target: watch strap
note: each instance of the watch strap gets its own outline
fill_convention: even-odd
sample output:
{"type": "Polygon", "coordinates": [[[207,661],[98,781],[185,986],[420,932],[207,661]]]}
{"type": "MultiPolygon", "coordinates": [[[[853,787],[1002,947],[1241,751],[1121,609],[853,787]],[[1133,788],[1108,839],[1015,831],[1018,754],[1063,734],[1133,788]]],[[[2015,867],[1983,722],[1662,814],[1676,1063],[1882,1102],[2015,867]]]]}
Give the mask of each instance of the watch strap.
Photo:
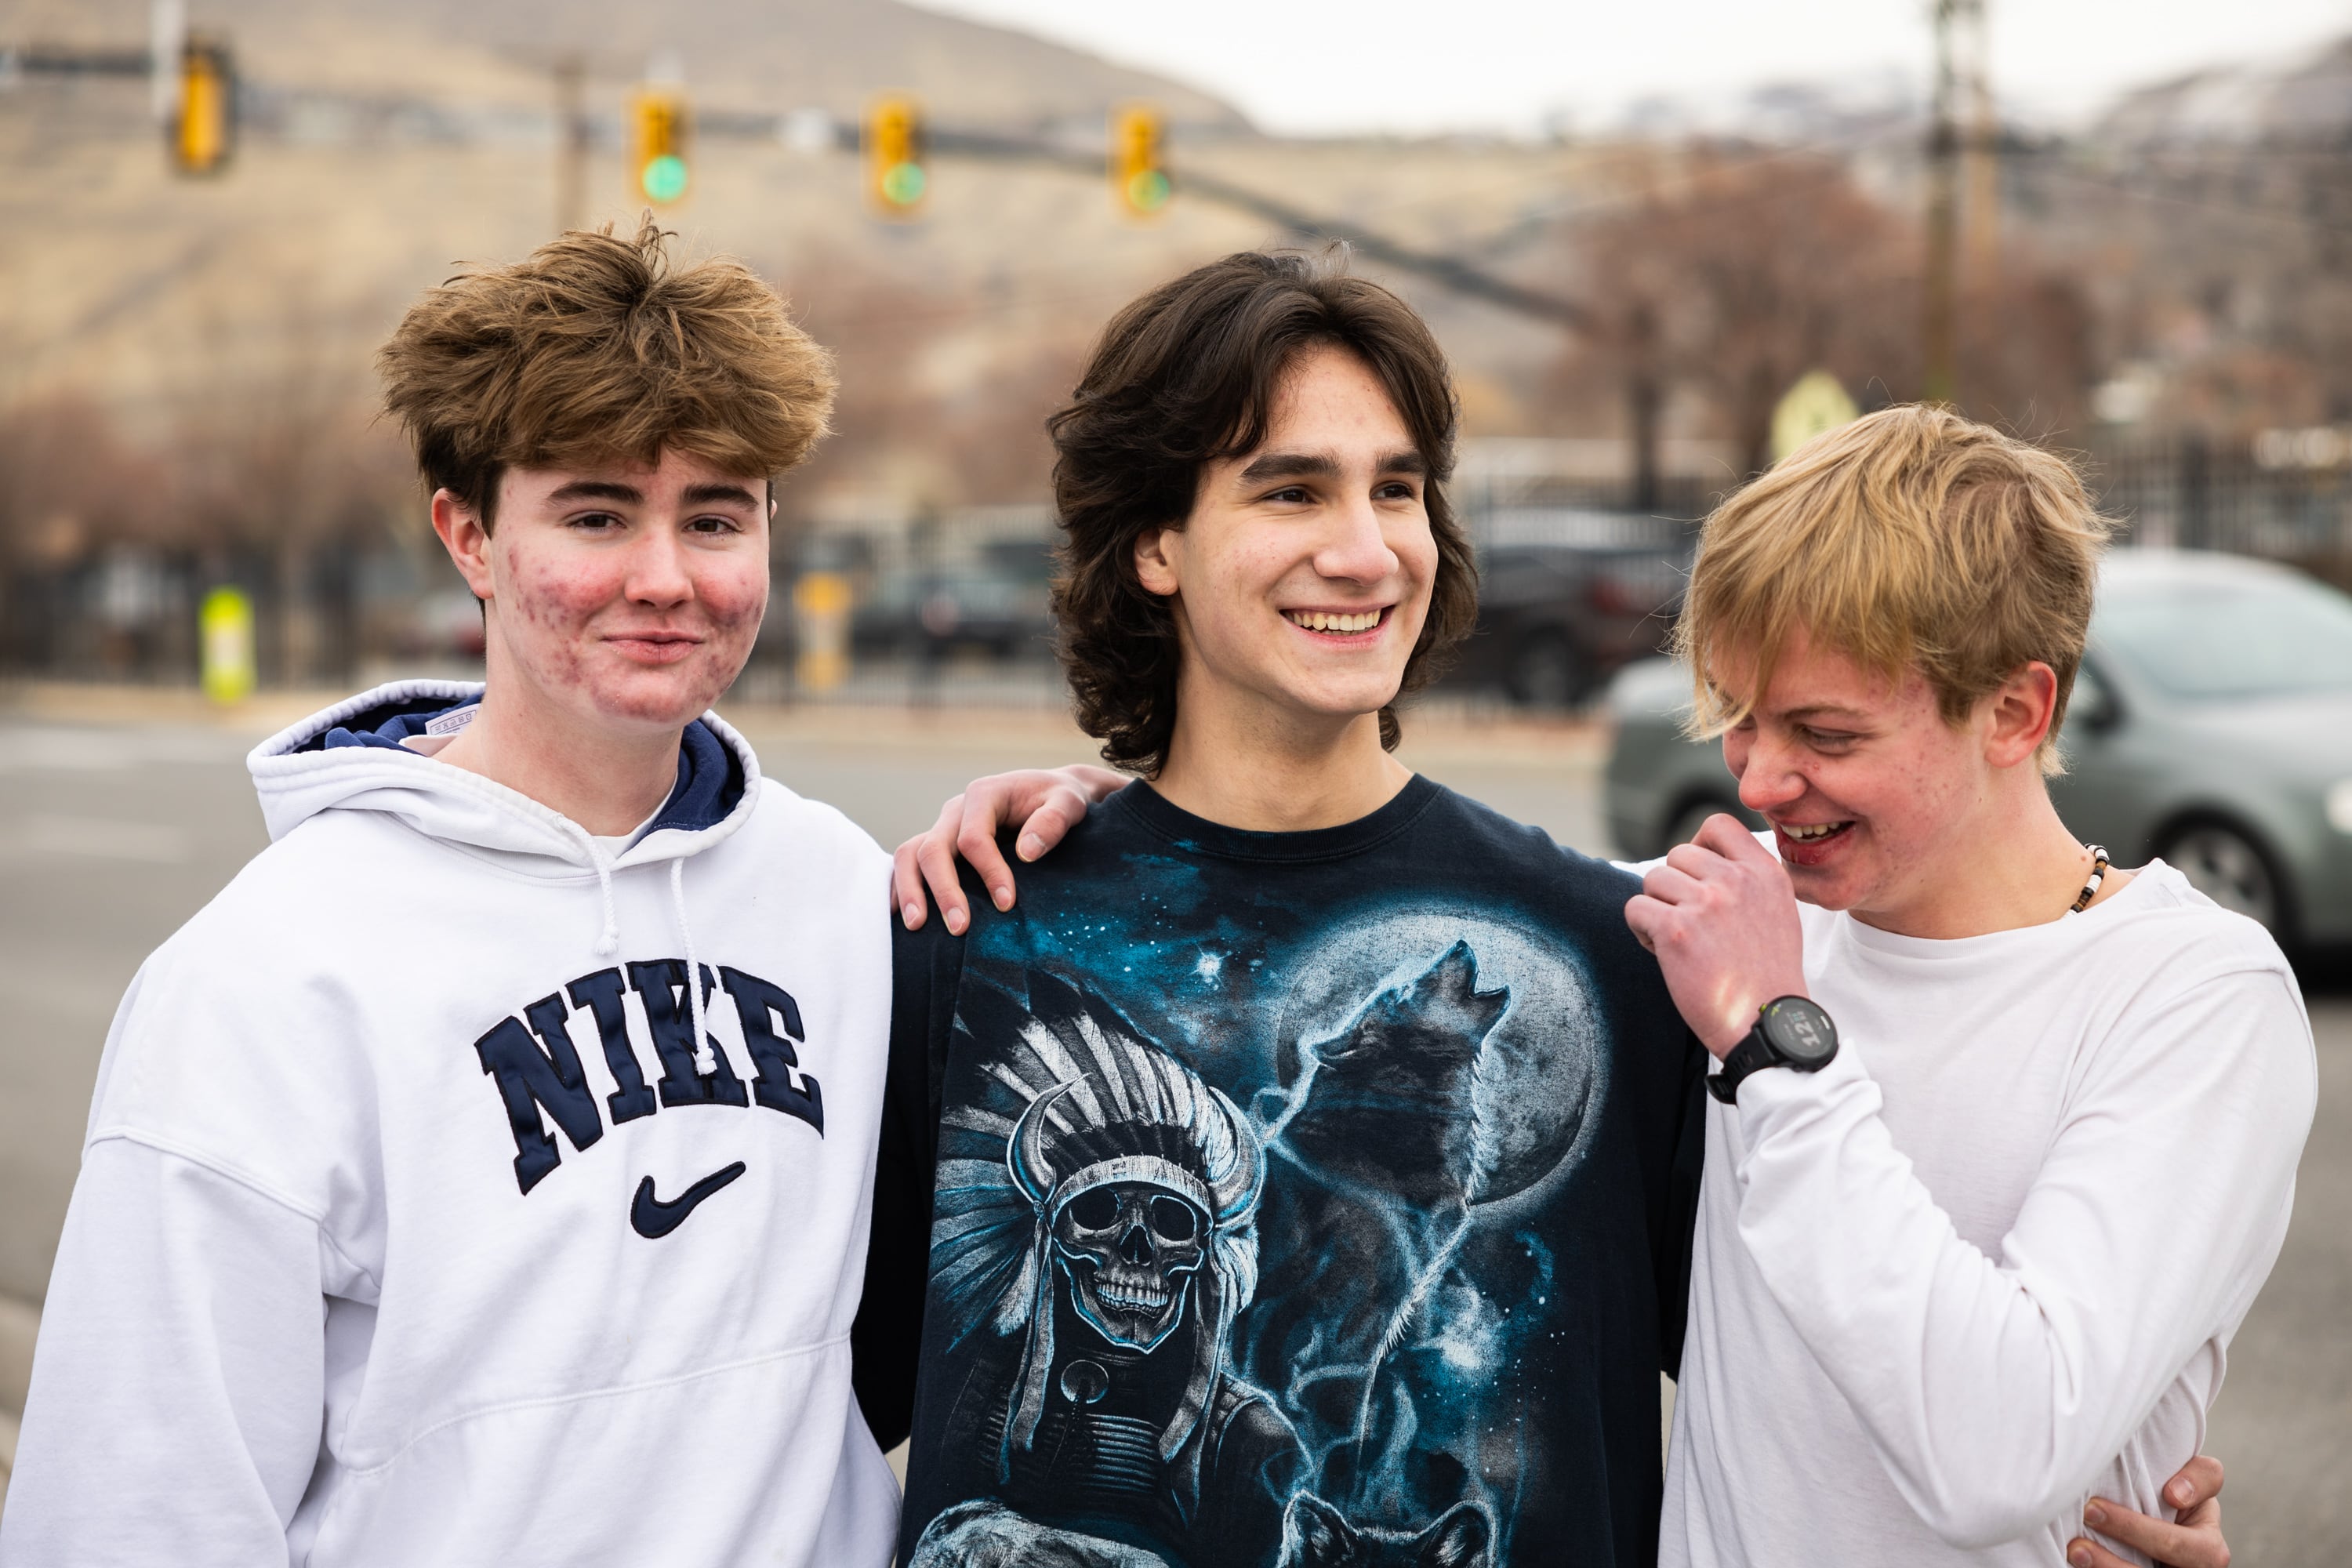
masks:
{"type": "Polygon", "coordinates": [[[1738,1086],[1746,1078],[1759,1069],[1777,1065],[1781,1059],[1765,1037],[1760,1021],[1723,1058],[1720,1070],[1706,1079],[1707,1089],[1719,1101],[1727,1104],[1735,1103],[1738,1086]]]}

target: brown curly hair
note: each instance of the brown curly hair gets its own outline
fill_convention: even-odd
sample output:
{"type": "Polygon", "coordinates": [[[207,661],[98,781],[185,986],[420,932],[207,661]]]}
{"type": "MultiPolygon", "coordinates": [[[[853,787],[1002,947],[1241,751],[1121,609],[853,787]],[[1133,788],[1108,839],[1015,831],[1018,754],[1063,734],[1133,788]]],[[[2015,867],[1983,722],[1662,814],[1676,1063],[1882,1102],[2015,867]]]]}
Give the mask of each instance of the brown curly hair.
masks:
{"type": "Polygon", "coordinates": [[[490,527],[500,479],[508,467],[577,467],[620,460],[653,465],[665,449],[691,454],[730,474],[775,476],[801,463],[826,433],[836,384],[830,354],[791,321],[783,300],[743,264],[723,257],[673,269],[667,247],[674,237],[646,218],[632,241],[604,231],[566,233],[515,265],[479,268],[453,278],[413,306],[376,356],[388,413],[405,429],[428,487],[446,489],[490,527]]]}
{"type": "MultiPolygon", "coordinates": [[[[1428,327],[1401,298],[1377,284],[1347,275],[1337,257],[1243,251],[1200,268],[1132,301],[1109,322],[1070,402],[1047,421],[1057,456],[1053,482],[1062,539],[1053,595],[1061,653],[1081,728],[1101,741],[1105,761],[1151,778],[1163,768],[1175,721],[1179,643],[1170,603],[1142,587],[1133,563],[1135,542],[1148,531],[1181,526],[1192,513],[1202,472],[1210,464],[1250,452],[1264,441],[1280,380],[1302,350],[1328,343],[1358,355],[1381,382],[1429,470],[1425,502],[1438,556],[1429,613],[1405,668],[1399,697],[1425,685],[1475,623],[1477,578],[1473,552],[1443,489],[1453,467],[1458,412],[1445,360],[1428,327]]],[[[1393,749],[1401,732],[1392,700],[1379,713],[1382,745],[1393,749]]]]}

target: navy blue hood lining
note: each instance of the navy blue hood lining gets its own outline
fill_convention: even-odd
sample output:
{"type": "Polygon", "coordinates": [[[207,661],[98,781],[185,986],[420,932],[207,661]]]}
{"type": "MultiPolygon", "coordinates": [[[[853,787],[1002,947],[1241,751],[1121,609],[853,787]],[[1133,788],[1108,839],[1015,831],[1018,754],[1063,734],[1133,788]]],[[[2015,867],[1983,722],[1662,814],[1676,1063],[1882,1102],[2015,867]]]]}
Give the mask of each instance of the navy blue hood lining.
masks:
{"type": "MultiPolygon", "coordinates": [[[[670,795],[646,831],[677,830],[698,831],[716,826],[735,809],[745,795],[746,779],[740,757],[704,721],[697,720],[686,725],[681,739],[677,777],[670,795]]],[[[453,703],[444,697],[429,696],[383,703],[296,746],[297,752],[358,747],[404,749],[403,742],[426,733],[430,721],[478,704],[478,696],[453,703]]]]}

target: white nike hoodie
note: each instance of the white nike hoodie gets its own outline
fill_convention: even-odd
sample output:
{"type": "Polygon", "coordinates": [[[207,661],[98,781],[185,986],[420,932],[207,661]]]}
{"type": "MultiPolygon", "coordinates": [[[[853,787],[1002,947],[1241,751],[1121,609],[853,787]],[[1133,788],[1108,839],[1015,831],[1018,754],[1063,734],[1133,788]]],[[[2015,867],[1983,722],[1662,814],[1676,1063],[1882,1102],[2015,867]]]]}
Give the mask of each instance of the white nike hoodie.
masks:
{"type": "Polygon", "coordinates": [[[860,1293],[890,1005],[886,856],[840,814],[761,778],[750,746],[712,715],[687,731],[678,788],[650,826],[618,856],[568,819],[513,791],[398,744],[457,722],[479,687],[410,680],[358,696],[267,741],[248,759],[274,843],[145,963],[122,1003],[102,1057],[80,1173],[52,1278],[0,1542],[6,1568],[121,1565],[769,1564],[879,1568],[890,1559],[898,1493],[852,1395],[849,1332],[860,1293]]]}

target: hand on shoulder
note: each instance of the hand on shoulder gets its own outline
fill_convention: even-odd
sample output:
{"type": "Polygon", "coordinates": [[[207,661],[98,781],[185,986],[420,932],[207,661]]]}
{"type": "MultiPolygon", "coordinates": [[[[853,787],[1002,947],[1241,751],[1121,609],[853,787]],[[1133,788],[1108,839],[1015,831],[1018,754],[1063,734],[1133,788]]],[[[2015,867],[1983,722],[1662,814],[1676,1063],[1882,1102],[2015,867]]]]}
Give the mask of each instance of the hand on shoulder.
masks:
{"type": "Polygon", "coordinates": [[[955,865],[959,855],[979,873],[998,910],[1010,910],[1015,900],[1014,878],[995,840],[1003,826],[1020,824],[1014,854],[1024,863],[1035,861],[1060,843],[1093,805],[1127,785],[1128,775],[1086,763],[1054,769],[1019,770],[977,779],[943,805],[934,826],[900,845],[894,855],[893,901],[907,929],[919,930],[927,919],[929,901],[936,900],[950,932],[960,935],[970,926],[971,913],[955,865]]]}

